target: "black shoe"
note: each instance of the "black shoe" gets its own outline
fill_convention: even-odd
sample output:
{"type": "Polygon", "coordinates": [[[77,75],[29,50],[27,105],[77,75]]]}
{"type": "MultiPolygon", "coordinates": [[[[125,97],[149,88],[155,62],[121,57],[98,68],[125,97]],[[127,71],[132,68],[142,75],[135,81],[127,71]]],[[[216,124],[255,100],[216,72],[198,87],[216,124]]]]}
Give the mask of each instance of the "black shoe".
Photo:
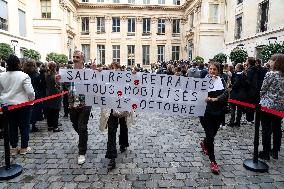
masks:
{"type": "Polygon", "coordinates": [[[236,122],[234,123],[235,127],[240,127],[240,123],[238,122],[236,122]]]}
{"type": "Polygon", "coordinates": [[[110,160],[108,166],[108,170],[111,170],[116,168],[116,165],[115,158],[111,159],[110,160]]]}
{"type": "Polygon", "coordinates": [[[60,132],[64,130],[57,128],[56,128],[52,130],[54,131],[52,132],[60,132]]]}
{"type": "Polygon", "coordinates": [[[273,150],[270,152],[270,156],[274,159],[278,159],[278,150],[273,150]]]}
{"type": "Polygon", "coordinates": [[[120,149],[121,153],[125,152],[127,148],[128,147],[124,147],[120,146],[120,149]]]}
{"type": "Polygon", "coordinates": [[[34,132],[38,132],[40,130],[36,127],[32,127],[32,130],[30,131],[34,132]]]}
{"type": "Polygon", "coordinates": [[[265,160],[270,160],[270,158],[269,153],[262,151],[260,151],[259,154],[259,158],[265,160]]]}
{"type": "Polygon", "coordinates": [[[62,123],[58,123],[58,126],[62,126],[62,123]]]}

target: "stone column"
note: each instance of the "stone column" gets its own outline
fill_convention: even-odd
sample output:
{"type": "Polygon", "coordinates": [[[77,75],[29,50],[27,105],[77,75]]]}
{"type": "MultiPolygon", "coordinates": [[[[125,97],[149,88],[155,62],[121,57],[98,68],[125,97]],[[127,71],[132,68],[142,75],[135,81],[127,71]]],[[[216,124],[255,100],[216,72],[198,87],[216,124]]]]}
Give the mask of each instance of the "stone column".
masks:
{"type": "Polygon", "coordinates": [[[94,57],[95,59],[97,55],[96,50],[97,49],[96,44],[95,38],[96,36],[96,17],[97,16],[93,15],[89,18],[89,31],[90,35],[89,33],[90,39],[90,59],[94,60],[94,57]]]}
{"type": "Polygon", "coordinates": [[[157,62],[157,57],[158,59],[157,52],[157,45],[158,45],[156,40],[157,38],[157,31],[158,33],[157,24],[157,20],[159,20],[155,17],[152,17],[151,20],[151,30],[152,44],[150,48],[150,63],[157,62]]]}
{"type": "Polygon", "coordinates": [[[166,50],[165,55],[165,60],[168,61],[172,59],[172,45],[173,47],[172,42],[172,24],[173,20],[172,17],[168,17],[166,18],[165,27],[165,31],[166,39],[167,39],[166,41],[165,52],[166,50]]]}

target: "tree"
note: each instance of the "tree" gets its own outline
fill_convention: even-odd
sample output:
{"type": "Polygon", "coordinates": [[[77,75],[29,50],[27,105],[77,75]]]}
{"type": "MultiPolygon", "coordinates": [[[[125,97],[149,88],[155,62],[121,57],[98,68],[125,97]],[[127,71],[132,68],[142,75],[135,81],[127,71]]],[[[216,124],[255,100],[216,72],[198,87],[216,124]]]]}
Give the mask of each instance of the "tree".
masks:
{"type": "Polygon", "coordinates": [[[248,55],[247,51],[244,50],[239,48],[235,48],[235,49],[231,51],[230,55],[230,59],[234,64],[235,66],[238,63],[244,63],[246,60],[248,56],[248,55]]]}
{"type": "Polygon", "coordinates": [[[213,59],[218,62],[222,64],[222,63],[226,63],[227,61],[227,55],[223,53],[218,53],[220,54],[215,55],[213,59]]]}
{"type": "Polygon", "coordinates": [[[260,58],[265,62],[266,62],[270,59],[273,54],[280,53],[284,53],[284,41],[282,44],[278,43],[271,44],[264,46],[265,47],[261,50],[260,54],[260,58]]]}
{"type": "Polygon", "coordinates": [[[59,54],[54,52],[50,52],[52,53],[47,54],[46,60],[49,61],[53,61],[57,63],[62,63],[66,64],[68,62],[68,58],[67,56],[63,54],[59,54]]]}
{"type": "Polygon", "coordinates": [[[13,50],[9,44],[4,43],[0,43],[0,60],[7,60],[10,55],[14,53],[13,50]]]}
{"type": "Polygon", "coordinates": [[[29,50],[27,49],[25,50],[24,50],[23,54],[24,58],[32,59],[38,61],[39,61],[41,57],[40,53],[34,50],[30,49],[29,50]]]}
{"type": "Polygon", "coordinates": [[[199,56],[196,56],[193,61],[198,62],[202,62],[203,63],[204,62],[204,58],[199,56]]]}

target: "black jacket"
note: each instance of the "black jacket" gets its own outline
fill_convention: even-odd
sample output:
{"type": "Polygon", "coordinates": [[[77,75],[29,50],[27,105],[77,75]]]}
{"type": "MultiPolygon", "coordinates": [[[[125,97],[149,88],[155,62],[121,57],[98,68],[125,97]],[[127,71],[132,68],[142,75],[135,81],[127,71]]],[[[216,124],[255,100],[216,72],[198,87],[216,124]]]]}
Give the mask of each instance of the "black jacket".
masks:
{"type": "Polygon", "coordinates": [[[229,95],[228,90],[226,88],[226,84],[222,78],[222,80],[224,88],[223,90],[212,91],[208,92],[208,97],[214,98],[218,98],[218,100],[214,102],[207,102],[206,110],[205,112],[212,115],[221,115],[225,114],[227,104],[229,95]]]}

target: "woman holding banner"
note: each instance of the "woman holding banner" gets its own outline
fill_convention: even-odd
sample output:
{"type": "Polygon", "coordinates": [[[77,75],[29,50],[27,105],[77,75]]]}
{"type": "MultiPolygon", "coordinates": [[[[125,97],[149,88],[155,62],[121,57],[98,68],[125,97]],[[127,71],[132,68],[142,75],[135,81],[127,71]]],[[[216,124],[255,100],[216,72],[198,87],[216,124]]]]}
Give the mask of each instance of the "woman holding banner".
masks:
{"type": "Polygon", "coordinates": [[[215,160],[214,149],[214,139],[216,135],[222,121],[222,117],[225,110],[228,98],[228,92],[226,89],[226,85],[225,81],[218,76],[220,72],[220,65],[214,61],[209,64],[209,74],[205,78],[212,78],[214,82],[214,88],[208,92],[207,104],[204,116],[200,118],[201,125],[204,129],[206,135],[204,139],[200,144],[204,154],[208,155],[210,160],[210,167],[212,172],[219,175],[219,167],[215,160]]]}
{"type": "MultiPolygon", "coordinates": [[[[263,83],[260,94],[261,98],[260,103],[261,105],[272,109],[277,111],[284,112],[284,54],[274,54],[270,59],[269,63],[273,71],[268,72],[265,77],[263,83]]],[[[282,117],[277,116],[270,113],[265,112],[261,112],[262,137],[263,151],[259,152],[259,157],[262,159],[269,160],[271,155],[273,159],[278,159],[278,152],[280,151],[281,141],[282,136],[281,125],[282,117]],[[273,132],[273,147],[271,150],[271,135],[273,132]]]]}

